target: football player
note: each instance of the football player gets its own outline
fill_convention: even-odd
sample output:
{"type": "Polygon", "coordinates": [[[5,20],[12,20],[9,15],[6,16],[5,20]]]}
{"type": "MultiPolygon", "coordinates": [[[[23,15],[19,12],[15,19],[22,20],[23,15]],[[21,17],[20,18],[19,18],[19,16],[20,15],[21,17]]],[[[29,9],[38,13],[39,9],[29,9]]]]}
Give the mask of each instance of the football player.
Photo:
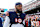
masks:
{"type": "Polygon", "coordinates": [[[22,12],[22,3],[19,2],[15,4],[16,11],[11,11],[13,12],[9,11],[11,12],[6,12],[6,18],[4,24],[4,26],[2,27],[8,27],[9,24],[11,25],[9,27],[24,27],[25,25],[25,19],[24,21],[25,17],[26,14],[22,12]]]}
{"type": "Polygon", "coordinates": [[[2,23],[1,12],[0,15],[0,27],[2,27],[2,23]]]}

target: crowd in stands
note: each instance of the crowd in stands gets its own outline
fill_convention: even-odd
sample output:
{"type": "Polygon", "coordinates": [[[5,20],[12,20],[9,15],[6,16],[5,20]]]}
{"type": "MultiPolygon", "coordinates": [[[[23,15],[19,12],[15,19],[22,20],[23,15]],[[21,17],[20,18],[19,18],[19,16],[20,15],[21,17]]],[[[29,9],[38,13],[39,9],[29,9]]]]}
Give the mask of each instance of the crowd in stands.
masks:
{"type": "MultiPolygon", "coordinates": [[[[26,16],[26,22],[25,20],[26,24],[25,22],[26,26],[26,27],[30,26],[31,27],[39,27],[40,25],[40,17],[38,17],[35,15],[37,17],[30,16],[26,16]]],[[[0,12],[0,17],[2,20],[2,26],[3,26],[5,19],[6,15],[5,14],[1,14],[0,12]]],[[[39,16],[40,16],[40,15],[39,14],[39,16]]]]}

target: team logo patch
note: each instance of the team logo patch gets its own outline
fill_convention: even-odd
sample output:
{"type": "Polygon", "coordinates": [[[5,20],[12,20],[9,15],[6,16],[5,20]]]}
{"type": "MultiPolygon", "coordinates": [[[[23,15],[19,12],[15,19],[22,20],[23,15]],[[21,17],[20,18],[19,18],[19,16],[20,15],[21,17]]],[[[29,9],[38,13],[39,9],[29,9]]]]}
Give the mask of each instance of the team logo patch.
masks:
{"type": "Polygon", "coordinates": [[[22,19],[19,18],[18,21],[20,24],[22,21],[22,19]]]}

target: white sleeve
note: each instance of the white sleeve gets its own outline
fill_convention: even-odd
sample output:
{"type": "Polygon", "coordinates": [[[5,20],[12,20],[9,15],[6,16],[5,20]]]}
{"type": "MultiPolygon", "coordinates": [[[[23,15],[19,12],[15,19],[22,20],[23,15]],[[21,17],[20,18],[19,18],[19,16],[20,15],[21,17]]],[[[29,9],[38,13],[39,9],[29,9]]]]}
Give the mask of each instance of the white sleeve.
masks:
{"type": "Polygon", "coordinates": [[[25,26],[25,20],[24,18],[23,23],[25,26]]]}
{"type": "Polygon", "coordinates": [[[3,27],[8,27],[8,26],[10,22],[10,20],[8,16],[6,16],[5,19],[3,27]]]}

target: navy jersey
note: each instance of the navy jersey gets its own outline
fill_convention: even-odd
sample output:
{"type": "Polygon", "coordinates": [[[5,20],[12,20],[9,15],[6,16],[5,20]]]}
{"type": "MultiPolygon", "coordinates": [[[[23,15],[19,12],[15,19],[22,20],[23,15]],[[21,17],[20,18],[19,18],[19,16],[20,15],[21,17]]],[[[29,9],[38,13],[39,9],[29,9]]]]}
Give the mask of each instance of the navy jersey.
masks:
{"type": "Polygon", "coordinates": [[[25,17],[25,14],[21,13],[19,17],[16,12],[9,12],[9,16],[11,24],[12,23],[16,23],[14,24],[18,23],[22,23],[25,17]]]}
{"type": "Polygon", "coordinates": [[[0,17],[0,27],[2,27],[2,21],[0,17]]]}

